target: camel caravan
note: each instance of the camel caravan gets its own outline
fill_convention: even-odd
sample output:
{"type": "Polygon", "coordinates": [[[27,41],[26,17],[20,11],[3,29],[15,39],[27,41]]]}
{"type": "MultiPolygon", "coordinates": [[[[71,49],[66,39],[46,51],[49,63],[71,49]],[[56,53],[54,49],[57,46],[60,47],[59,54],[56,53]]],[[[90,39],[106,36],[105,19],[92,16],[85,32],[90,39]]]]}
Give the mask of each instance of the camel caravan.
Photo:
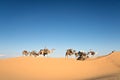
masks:
{"type": "Polygon", "coordinates": [[[42,49],[41,48],[39,52],[33,51],[29,52],[26,50],[25,50],[21,53],[25,56],[32,56],[36,57],[40,55],[46,56],[47,55],[51,53],[54,53],[52,52],[56,49],[52,49],[50,50],[46,48],[42,49]]]}
{"type": "MultiPolygon", "coordinates": [[[[90,58],[90,56],[94,56],[96,53],[95,52],[91,50],[88,52],[87,53],[81,50],[77,52],[76,51],[76,50],[71,49],[67,49],[65,56],[67,58],[69,57],[67,56],[75,55],[75,58],[78,60],[84,60],[88,58],[90,58]]],[[[41,48],[39,52],[33,51],[29,52],[25,50],[21,53],[25,56],[32,56],[36,57],[41,55],[45,56],[51,53],[54,53],[52,52],[56,49],[52,49],[50,50],[46,48],[42,49],[41,48]]]]}
{"type": "Polygon", "coordinates": [[[89,58],[90,55],[93,56],[96,54],[95,52],[91,50],[88,52],[87,53],[81,50],[81,51],[76,52],[76,50],[71,49],[67,49],[65,56],[66,57],[68,58],[68,56],[75,55],[75,56],[77,59],[78,60],[84,60],[88,58],[89,58]]]}

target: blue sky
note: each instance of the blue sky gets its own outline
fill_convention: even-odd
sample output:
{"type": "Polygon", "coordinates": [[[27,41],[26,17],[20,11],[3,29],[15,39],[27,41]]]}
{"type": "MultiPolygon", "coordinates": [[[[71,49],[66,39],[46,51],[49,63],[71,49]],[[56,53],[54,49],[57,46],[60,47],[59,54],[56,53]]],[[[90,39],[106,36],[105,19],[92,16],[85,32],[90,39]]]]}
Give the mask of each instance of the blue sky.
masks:
{"type": "Polygon", "coordinates": [[[29,51],[34,50],[38,51],[43,48],[46,47],[50,49],[54,48],[56,49],[55,53],[50,55],[50,57],[64,57],[67,48],[72,48],[78,51],[78,50],[82,50],[87,51],[91,49],[95,50],[100,55],[102,55],[107,54],[113,50],[115,50],[119,51],[120,49],[120,1],[118,0],[7,0],[1,0],[0,3],[0,54],[9,57],[21,56],[21,53],[24,49],[29,51]]]}

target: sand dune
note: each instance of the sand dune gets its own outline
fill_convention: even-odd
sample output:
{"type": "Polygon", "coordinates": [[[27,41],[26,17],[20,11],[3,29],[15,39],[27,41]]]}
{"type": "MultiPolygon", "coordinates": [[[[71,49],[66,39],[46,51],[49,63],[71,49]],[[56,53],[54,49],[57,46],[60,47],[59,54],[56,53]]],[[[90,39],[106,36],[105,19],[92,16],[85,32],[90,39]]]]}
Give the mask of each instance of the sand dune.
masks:
{"type": "Polygon", "coordinates": [[[84,61],[78,61],[75,59],[55,58],[46,58],[36,57],[38,58],[30,57],[21,57],[5,59],[0,59],[0,80],[120,80],[120,52],[115,52],[106,56],[96,58],[92,59],[88,59],[84,61]]]}

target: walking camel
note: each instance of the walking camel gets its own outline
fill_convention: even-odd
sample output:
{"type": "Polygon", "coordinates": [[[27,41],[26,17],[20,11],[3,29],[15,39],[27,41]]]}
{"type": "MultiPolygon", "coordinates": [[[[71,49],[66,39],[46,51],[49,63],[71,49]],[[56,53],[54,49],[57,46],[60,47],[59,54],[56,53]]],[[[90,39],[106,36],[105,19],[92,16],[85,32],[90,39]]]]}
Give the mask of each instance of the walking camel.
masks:
{"type": "Polygon", "coordinates": [[[30,53],[26,50],[25,50],[21,53],[25,56],[28,56],[29,54],[30,53]]]}
{"type": "Polygon", "coordinates": [[[35,57],[39,56],[39,55],[35,50],[31,52],[30,51],[30,56],[34,56],[35,57]]]}
{"type": "Polygon", "coordinates": [[[79,57],[78,56],[77,60],[84,60],[88,58],[89,58],[88,54],[84,53],[86,52],[79,51],[78,53],[79,57]]]}
{"type": "Polygon", "coordinates": [[[68,56],[75,55],[77,58],[78,55],[75,50],[71,49],[67,49],[65,56],[66,57],[68,58],[68,56]]]}
{"type": "Polygon", "coordinates": [[[46,48],[45,49],[41,49],[38,53],[40,55],[46,56],[47,55],[54,52],[55,49],[52,49],[50,50],[46,48]]]}
{"type": "Polygon", "coordinates": [[[90,50],[87,55],[91,55],[93,56],[97,53],[95,52],[90,49],[90,50]]]}

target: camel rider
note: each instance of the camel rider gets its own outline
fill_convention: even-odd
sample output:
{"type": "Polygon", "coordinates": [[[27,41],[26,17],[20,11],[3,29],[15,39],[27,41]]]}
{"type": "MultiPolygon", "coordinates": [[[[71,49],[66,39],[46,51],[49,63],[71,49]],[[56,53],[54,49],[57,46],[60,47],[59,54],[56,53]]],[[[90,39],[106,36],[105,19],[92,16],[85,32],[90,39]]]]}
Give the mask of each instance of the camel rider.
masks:
{"type": "Polygon", "coordinates": [[[82,56],[84,52],[81,50],[78,52],[79,57],[83,57],[82,56]]]}
{"type": "Polygon", "coordinates": [[[44,49],[44,53],[47,54],[48,50],[49,49],[44,49]]]}

